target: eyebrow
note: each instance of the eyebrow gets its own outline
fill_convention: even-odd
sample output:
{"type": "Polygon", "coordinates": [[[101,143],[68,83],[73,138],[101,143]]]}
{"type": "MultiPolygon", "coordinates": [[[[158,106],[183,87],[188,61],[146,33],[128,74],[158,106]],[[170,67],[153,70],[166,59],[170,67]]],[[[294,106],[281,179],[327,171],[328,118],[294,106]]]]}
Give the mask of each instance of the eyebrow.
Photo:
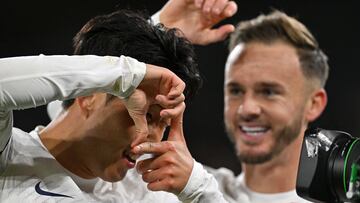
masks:
{"type": "Polygon", "coordinates": [[[271,82],[260,82],[262,83],[255,85],[257,86],[270,88],[283,89],[283,87],[277,83],[271,82]]]}
{"type": "Polygon", "coordinates": [[[239,83],[230,81],[231,82],[228,82],[224,85],[227,87],[234,87],[235,86],[240,87],[241,85],[239,83]]]}
{"type": "MultiPolygon", "coordinates": [[[[280,84],[273,82],[262,82],[255,84],[255,87],[270,88],[275,89],[284,90],[284,86],[283,88],[280,84]]],[[[232,81],[229,82],[224,85],[229,88],[234,87],[240,87],[241,89],[242,85],[236,82],[232,81]]]]}

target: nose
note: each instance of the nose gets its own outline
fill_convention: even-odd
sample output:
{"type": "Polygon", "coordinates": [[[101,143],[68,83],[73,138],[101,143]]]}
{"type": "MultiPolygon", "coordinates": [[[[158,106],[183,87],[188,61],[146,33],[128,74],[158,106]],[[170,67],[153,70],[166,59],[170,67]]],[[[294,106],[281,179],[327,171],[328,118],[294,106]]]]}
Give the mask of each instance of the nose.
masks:
{"type": "Polygon", "coordinates": [[[166,127],[166,126],[164,123],[160,122],[152,122],[148,123],[148,133],[136,132],[136,137],[131,144],[131,147],[133,147],[144,142],[159,142],[161,141],[165,131],[166,127]]]}
{"type": "Polygon", "coordinates": [[[248,97],[244,97],[243,102],[239,105],[237,113],[245,120],[250,120],[256,118],[260,115],[261,111],[261,107],[259,103],[253,98],[250,96],[246,96],[248,97]]]}

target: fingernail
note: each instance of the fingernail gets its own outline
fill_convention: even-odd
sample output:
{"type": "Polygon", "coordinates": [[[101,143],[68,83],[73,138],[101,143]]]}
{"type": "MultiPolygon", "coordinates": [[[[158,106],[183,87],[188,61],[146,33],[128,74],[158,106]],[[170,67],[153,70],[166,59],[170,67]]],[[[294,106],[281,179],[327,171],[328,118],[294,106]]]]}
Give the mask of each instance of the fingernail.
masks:
{"type": "Polygon", "coordinates": [[[141,146],[139,145],[137,146],[136,146],[133,148],[134,152],[134,153],[138,153],[141,149],[141,146]]]}
{"type": "Polygon", "coordinates": [[[155,98],[155,100],[160,101],[161,101],[162,96],[161,95],[157,95],[155,98]]]}
{"type": "Polygon", "coordinates": [[[231,16],[235,13],[231,10],[228,10],[226,13],[229,18],[231,16]]]}

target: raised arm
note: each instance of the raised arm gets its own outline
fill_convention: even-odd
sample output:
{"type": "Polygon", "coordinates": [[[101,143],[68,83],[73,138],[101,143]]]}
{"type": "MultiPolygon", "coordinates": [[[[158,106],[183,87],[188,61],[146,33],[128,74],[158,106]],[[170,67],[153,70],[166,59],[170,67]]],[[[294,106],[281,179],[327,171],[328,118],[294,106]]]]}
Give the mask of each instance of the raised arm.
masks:
{"type": "Polygon", "coordinates": [[[56,99],[62,100],[66,98],[72,98],[89,94],[98,91],[111,93],[121,97],[125,97],[129,96],[142,80],[146,70],[145,64],[139,62],[134,59],[127,57],[112,57],[108,56],[104,57],[94,56],[46,56],[42,55],[36,56],[17,57],[0,59],[0,84],[1,88],[0,95],[0,109],[21,109],[39,106],[56,99]]]}
{"type": "Polygon", "coordinates": [[[221,21],[234,15],[237,10],[237,5],[235,1],[223,0],[169,0],[167,3],[155,17],[157,16],[159,21],[169,28],[179,28],[192,43],[200,45],[205,45],[223,40],[228,36],[228,34],[234,31],[234,26],[230,24],[226,24],[216,28],[213,27],[221,21]]]}
{"type": "Polygon", "coordinates": [[[166,106],[176,106],[184,100],[182,93],[186,85],[173,73],[167,69],[160,67],[151,65],[147,65],[129,57],[124,56],[118,57],[107,56],[103,57],[90,55],[86,56],[47,56],[41,55],[37,56],[17,57],[0,59],[0,152],[3,150],[10,136],[12,125],[12,109],[22,109],[39,106],[56,99],[61,100],[90,94],[96,92],[106,92],[125,99],[126,106],[135,122],[136,126],[140,132],[147,133],[147,126],[143,104],[149,99],[160,99],[162,106],[165,106],[163,112],[172,113],[171,109],[166,109],[166,106]],[[137,94],[133,95],[134,90],[139,87],[137,91],[146,96],[139,99],[137,94]]]}

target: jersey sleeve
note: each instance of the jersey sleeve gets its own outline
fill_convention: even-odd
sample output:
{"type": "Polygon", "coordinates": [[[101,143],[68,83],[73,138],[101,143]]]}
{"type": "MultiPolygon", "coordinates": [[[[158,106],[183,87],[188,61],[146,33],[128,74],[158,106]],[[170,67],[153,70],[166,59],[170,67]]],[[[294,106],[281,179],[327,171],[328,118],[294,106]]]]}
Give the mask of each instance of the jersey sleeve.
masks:
{"type": "Polygon", "coordinates": [[[12,123],[12,110],[17,109],[24,109],[43,105],[54,100],[61,100],[88,95],[94,92],[106,92],[122,98],[127,98],[141,82],[146,72],[146,65],[132,58],[124,56],[119,57],[107,56],[102,57],[93,55],[81,56],[72,56],[58,55],[50,56],[41,55],[37,56],[30,56],[6,58],[0,59],[0,153],[8,141],[11,133],[12,123]]]}
{"type": "Polygon", "coordinates": [[[179,200],[183,202],[200,203],[225,203],[227,202],[224,198],[218,187],[217,181],[215,180],[214,176],[210,174],[205,170],[201,164],[195,161],[193,169],[187,184],[183,190],[178,196],[179,200]]]}

